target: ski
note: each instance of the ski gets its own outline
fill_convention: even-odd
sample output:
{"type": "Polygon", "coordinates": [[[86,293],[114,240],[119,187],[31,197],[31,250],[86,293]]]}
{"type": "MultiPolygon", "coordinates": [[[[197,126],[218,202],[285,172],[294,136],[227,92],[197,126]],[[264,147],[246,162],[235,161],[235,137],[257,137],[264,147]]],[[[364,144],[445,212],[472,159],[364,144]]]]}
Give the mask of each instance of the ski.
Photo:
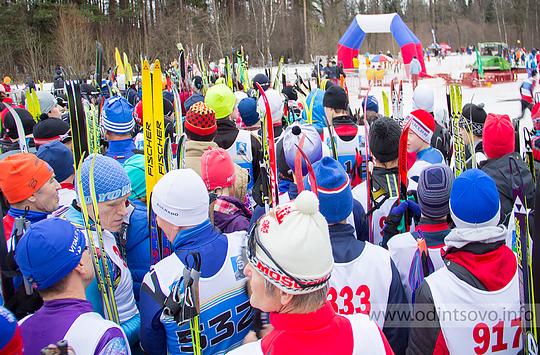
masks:
{"type": "MultiPolygon", "coordinates": [[[[85,228],[90,246],[97,284],[101,294],[104,307],[105,315],[108,319],[119,324],[119,317],[111,277],[109,271],[109,265],[103,243],[103,237],[99,215],[95,189],[94,173],[95,155],[91,159],[91,164],[89,178],[91,201],[94,213],[93,220],[93,224],[91,223],[83,190],[82,185],[81,169],[76,169],[77,191],[79,197],[85,228]],[[99,245],[96,246],[92,234],[95,230],[99,239],[99,245]]],[[[82,165],[84,157],[83,155],[78,162],[79,167],[82,165]]]]}
{"type": "Polygon", "coordinates": [[[392,114],[391,118],[398,122],[398,116],[397,118],[398,110],[398,92],[396,91],[396,87],[395,80],[397,79],[392,79],[390,86],[390,93],[392,109],[392,114]]]}
{"type": "Polygon", "coordinates": [[[281,92],[280,83],[280,79],[283,68],[284,61],[284,57],[282,55],[280,58],[276,72],[276,74],[273,80],[272,87],[279,92],[281,92]]]}
{"type": "Polygon", "coordinates": [[[405,123],[405,119],[403,116],[403,102],[404,104],[403,97],[403,87],[401,79],[399,82],[398,89],[397,105],[396,109],[397,115],[396,113],[397,120],[401,128],[402,126],[402,129],[405,123]]]}
{"type": "Polygon", "coordinates": [[[8,110],[11,114],[14,120],[16,127],[18,138],[18,142],[19,148],[22,153],[28,153],[28,145],[26,139],[26,137],[23,124],[21,119],[19,115],[9,104],[5,103],[4,104],[4,105],[8,110]]]}
{"type": "Polygon", "coordinates": [[[389,106],[389,101],[387,93],[384,89],[382,92],[382,99],[384,112],[384,116],[386,117],[390,117],[389,106]]]}
{"type": "MultiPolygon", "coordinates": [[[[399,142],[398,161],[398,173],[399,191],[399,195],[398,204],[407,200],[408,178],[408,169],[407,165],[408,159],[408,153],[407,149],[409,132],[410,124],[410,119],[404,126],[401,134],[399,142]]],[[[403,233],[409,230],[406,216],[404,216],[398,228],[399,233],[403,233]]]]}
{"type": "Polygon", "coordinates": [[[96,88],[100,91],[102,79],[103,61],[103,47],[101,43],[97,41],[96,42],[96,66],[94,79],[96,88]]]}
{"type": "Polygon", "coordinates": [[[161,85],[161,70],[160,63],[157,59],[154,63],[153,73],[150,70],[150,64],[145,59],[142,66],[142,91],[144,126],[144,136],[145,172],[147,192],[148,199],[147,204],[150,233],[151,255],[151,263],[155,264],[170,253],[170,248],[167,241],[163,237],[162,231],[158,227],[156,221],[156,217],[152,210],[151,203],[153,187],[157,182],[166,172],[164,154],[165,143],[164,130],[163,99],[161,85]]]}
{"type": "Polygon", "coordinates": [[[523,132],[525,143],[525,150],[523,158],[526,163],[533,178],[533,181],[536,182],[536,171],[534,163],[534,158],[532,150],[532,134],[530,130],[525,127],[523,127],[523,132]]]}
{"type": "Polygon", "coordinates": [[[84,102],[84,109],[86,120],[86,127],[87,133],[88,147],[90,154],[100,152],[100,128],[98,112],[98,107],[90,102],[84,102]]]}
{"type": "Polygon", "coordinates": [[[26,98],[26,105],[27,109],[31,114],[35,121],[38,122],[41,114],[41,110],[39,100],[37,96],[36,91],[34,88],[30,88],[25,94],[26,98]]]}
{"type": "Polygon", "coordinates": [[[328,135],[328,139],[329,139],[332,156],[336,161],[339,161],[338,157],[337,146],[335,138],[335,135],[333,127],[333,122],[330,122],[326,116],[327,115],[323,115],[325,123],[327,127],[328,135]]]}
{"type": "Polygon", "coordinates": [[[178,169],[183,169],[185,165],[185,145],[187,140],[187,136],[184,132],[178,139],[177,141],[177,145],[176,150],[177,148],[176,155],[176,165],[178,169]]]}
{"type": "MultiPolygon", "coordinates": [[[[364,116],[364,130],[365,152],[365,169],[366,173],[367,205],[367,210],[370,211],[372,210],[372,200],[371,181],[370,177],[369,166],[370,158],[371,154],[369,146],[369,125],[367,119],[367,99],[371,90],[371,86],[367,89],[365,97],[363,110],[364,116]]],[[[372,214],[368,214],[368,223],[369,240],[372,244],[374,240],[372,221],[372,214]]]]}
{"type": "Polygon", "coordinates": [[[256,86],[265,104],[266,114],[263,116],[262,135],[264,162],[264,167],[269,177],[267,196],[265,196],[265,206],[268,211],[270,206],[274,209],[278,204],[277,167],[276,162],[274,134],[272,122],[270,105],[263,89],[258,82],[256,86]]]}
{"type": "Polygon", "coordinates": [[[513,240],[512,247],[517,256],[519,269],[518,273],[520,288],[520,295],[521,313],[523,349],[525,354],[538,354],[538,341],[536,317],[536,307],[534,291],[534,284],[532,264],[532,250],[533,246],[529,231],[529,224],[528,217],[530,212],[528,208],[524,192],[523,179],[519,173],[517,161],[511,156],[509,163],[513,196],[515,200],[514,205],[514,215],[515,229],[512,236],[513,240]]]}
{"type": "Polygon", "coordinates": [[[179,87],[182,93],[188,91],[186,80],[185,58],[185,51],[182,44],[181,43],[177,43],[177,48],[179,51],[178,61],[179,73],[179,81],[180,85],[179,87]]]}
{"type": "Polygon", "coordinates": [[[462,115],[462,96],[461,87],[456,84],[450,84],[450,98],[451,112],[452,128],[454,159],[454,168],[455,176],[458,177],[466,168],[466,160],[464,143],[463,138],[460,133],[459,123],[462,115]]]}
{"type": "Polygon", "coordinates": [[[72,147],[74,158],[74,162],[77,169],[81,157],[87,156],[89,151],[87,133],[83,107],[79,84],[68,80],[66,83],[66,92],[68,100],[69,116],[69,121],[71,129],[72,139],[72,147]]]}

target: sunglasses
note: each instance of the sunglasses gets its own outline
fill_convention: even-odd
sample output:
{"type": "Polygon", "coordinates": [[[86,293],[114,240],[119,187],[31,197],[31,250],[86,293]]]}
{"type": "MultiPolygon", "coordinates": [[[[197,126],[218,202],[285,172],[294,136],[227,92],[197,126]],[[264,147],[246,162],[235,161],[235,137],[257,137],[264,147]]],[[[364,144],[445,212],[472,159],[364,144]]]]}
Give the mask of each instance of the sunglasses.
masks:
{"type": "MultiPolygon", "coordinates": [[[[282,274],[277,280],[273,275],[268,275],[288,288],[298,288],[304,289],[315,288],[327,282],[330,276],[314,281],[303,281],[294,276],[289,273],[273,258],[271,254],[264,246],[261,242],[259,236],[258,229],[261,218],[252,228],[249,234],[247,248],[243,247],[242,253],[245,263],[250,262],[255,266],[259,263],[263,263],[256,255],[257,245],[262,251],[272,262],[277,268],[277,273],[282,274]],[[283,280],[283,275],[287,277],[295,283],[295,285],[291,285],[291,283],[283,280]]],[[[276,273],[271,266],[264,265],[264,268],[268,269],[270,274],[276,273]]]]}

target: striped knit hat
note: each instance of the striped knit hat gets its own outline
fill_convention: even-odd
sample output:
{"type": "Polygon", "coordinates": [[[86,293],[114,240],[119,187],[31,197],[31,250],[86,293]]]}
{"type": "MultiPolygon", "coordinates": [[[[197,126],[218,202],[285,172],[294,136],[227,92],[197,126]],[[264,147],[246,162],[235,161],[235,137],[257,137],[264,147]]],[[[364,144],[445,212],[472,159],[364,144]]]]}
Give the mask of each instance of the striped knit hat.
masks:
{"type": "Polygon", "coordinates": [[[446,165],[441,163],[429,166],[422,171],[419,178],[417,190],[417,194],[422,214],[427,217],[436,219],[445,217],[450,212],[449,203],[450,194],[454,178],[451,169],[446,165]]]}
{"type": "Polygon", "coordinates": [[[210,108],[203,102],[197,102],[192,105],[186,114],[185,121],[184,125],[186,130],[199,136],[208,136],[212,134],[217,131],[216,116],[214,110],[210,108]]]}
{"type": "Polygon", "coordinates": [[[102,125],[105,130],[119,134],[125,134],[130,132],[133,130],[135,123],[133,116],[133,107],[124,97],[113,97],[104,102],[102,113],[102,125]]]}
{"type": "Polygon", "coordinates": [[[410,130],[419,136],[424,142],[430,143],[432,137],[435,130],[435,122],[433,117],[430,113],[422,109],[418,109],[411,112],[409,116],[410,126],[410,130]]]}

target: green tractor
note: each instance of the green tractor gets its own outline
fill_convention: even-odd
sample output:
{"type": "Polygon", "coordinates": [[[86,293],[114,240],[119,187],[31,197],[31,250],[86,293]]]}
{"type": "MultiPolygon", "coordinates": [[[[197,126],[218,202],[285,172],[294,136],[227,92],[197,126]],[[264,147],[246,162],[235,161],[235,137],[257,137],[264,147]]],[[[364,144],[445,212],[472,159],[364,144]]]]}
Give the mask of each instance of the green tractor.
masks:
{"type": "Polygon", "coordinates": [[[517,73],[511,66],[507,60],[509,51],[507,44],[499,42],[486,42],[484,43],[478,43],[478,55],[476,61],[471,67],[472,71],[471,73],[462,73],[462,81],[465,85],[478,86],[490,85],[496,83],[509,82],[517,80],[517,73]],[[482,61],[480,66],[478,60],[482,61]]]}
{"type": "MultiPolygon", "coordinates": [[[[484,72],[499,71],[507,71],[512,69],[510,63],[505,59],[508,58],[508,45],[504,43],[498,42],[487,42],[483,43],[478,43],[478,49],[480,54],[480,58],[484,72]]],[[[478,70],[478,63],[476,60],[473,66],[473,70],[478,70]]]]}

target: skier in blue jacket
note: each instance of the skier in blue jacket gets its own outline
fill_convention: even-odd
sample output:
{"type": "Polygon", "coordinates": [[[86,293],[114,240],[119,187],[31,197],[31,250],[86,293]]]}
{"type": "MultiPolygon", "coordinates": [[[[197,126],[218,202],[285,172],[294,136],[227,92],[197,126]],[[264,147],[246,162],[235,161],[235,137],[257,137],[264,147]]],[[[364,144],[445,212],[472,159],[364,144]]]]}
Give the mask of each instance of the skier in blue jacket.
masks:
{"type": "Polygon", "coordinates": [[[182,321],[186,273],[188,268],[200,269],[200,277],[195,277],[194,282],[198,291],[193,297],[200,302],[200,313],[199,322],[201,351],[206,354],[222,353],[241,345],[244,338],[251,328],[251,308],[245,286],[247,280],[243,272],[244,265],[241,250],[245,242],[246,232],[239,232],[225,235],[216,230],[208,218],[209,206],[209,198],[206,187],[201,177],[192,169],[180,169],[171,171],[161,178],[154,188],[152,198],[152,207],[157,216],[157,223],[172,244],[173,253],[154,265],[152,270],[145,276],[141,290],[139,306],[141,310],[141,344],[146,354],[190,354],[194,352],[189,321],[182,321]]]}
{"type": "Polygon", "coordinates": [[[105,131],[105,138],[109,144],[105,155],[119,161],[121,163],[133,155],[136,148],[132,135],[132,132],[135,126],[135,122],[133,116],[133,107],[124,97],[113,97],[104,102],[101,120],[102,127],[105,131]]]}
{"type": "MultiPolygon", "coordinates": [[[[91,232],[88,238],[92,238],[97,249],[103,239],[115,301],[120,324],[131,345],[137,344],[139,336],[140,319],[133,292],[133,283],[131,274],[122,255],[114,233],[118,233],[121,229],[124,220],[128,213],[126,202],[131,191],[130,180],[120,164],[113,159],[98,154],[87,158],[79,168],[81,172],[81,180],[75,182],[75,190],[78,191],[80,182],[83,196],[78,195],[73,204],[60,209],[53,214],[59,217],[68,220],[80,229],[86,231],[82,206],[83,202],[88,210],[88,215],[91,232]],[[97,234],[91,194],[90,172],[93,168],[94,186],[102,232],[102,237],[97,234]]],[[[92,282],[86,290],[87,299],[91,302],[95,312],[104,314],[103,299],[96,282],[92,282]]]]}

